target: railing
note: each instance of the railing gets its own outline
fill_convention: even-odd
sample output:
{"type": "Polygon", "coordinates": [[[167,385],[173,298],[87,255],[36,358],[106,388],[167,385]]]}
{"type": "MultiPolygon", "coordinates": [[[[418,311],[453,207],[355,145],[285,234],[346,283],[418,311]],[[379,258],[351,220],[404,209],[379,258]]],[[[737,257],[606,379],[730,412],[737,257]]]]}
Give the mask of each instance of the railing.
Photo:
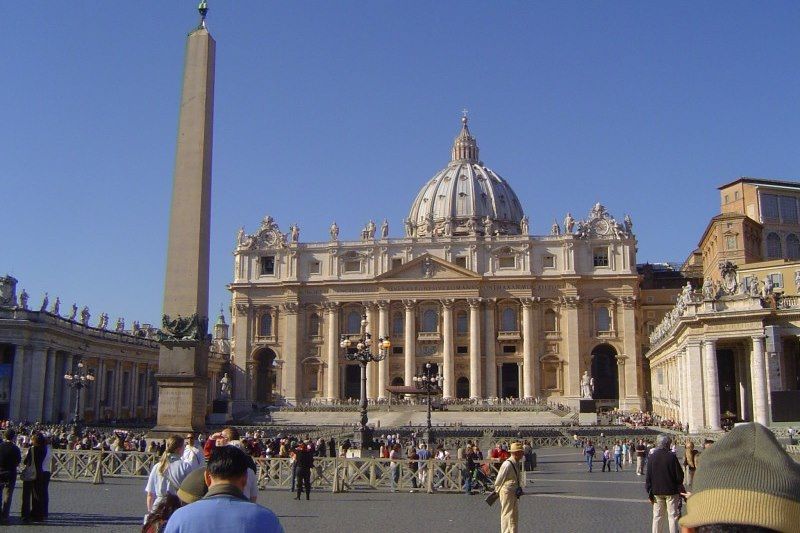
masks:
{"type": "Polygon", "coordinates": [[[102,482],[102,477],[147,477],[154,464],[158,462],[159,456],[155,454],[143,452],[108,452],[96,450],[52,450],[53,457],[51,467],[51,479],[62,480],[76,480],[102,482]]]}

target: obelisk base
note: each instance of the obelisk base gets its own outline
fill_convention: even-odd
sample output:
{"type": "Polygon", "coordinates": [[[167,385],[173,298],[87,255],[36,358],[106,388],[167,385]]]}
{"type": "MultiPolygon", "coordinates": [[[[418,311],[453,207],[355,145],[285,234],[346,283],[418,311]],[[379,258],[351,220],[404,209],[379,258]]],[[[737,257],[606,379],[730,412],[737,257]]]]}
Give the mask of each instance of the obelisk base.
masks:
{"type": "Polygon", "coordinates": [[[196,432],[204,431],[207,408],[208,383],[207,372],[207,347],[201,344],[196,346],[170,347],[162,345],[159,360],[159,372],[156,376],[159,394],[158,398],[157,423],[150,433],[151,437],[157,434],[196,432]]]}

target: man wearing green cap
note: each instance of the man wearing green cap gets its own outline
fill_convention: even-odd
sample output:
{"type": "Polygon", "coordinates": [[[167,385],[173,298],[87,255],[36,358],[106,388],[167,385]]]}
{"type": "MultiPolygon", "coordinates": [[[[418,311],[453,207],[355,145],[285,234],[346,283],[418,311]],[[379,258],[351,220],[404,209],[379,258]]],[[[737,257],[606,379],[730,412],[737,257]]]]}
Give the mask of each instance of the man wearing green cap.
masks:
{"type": "Polygon", "coordinates": [[[710,448],[703,452],[702,466],[698,468],[687,504],[688,512],[680,521],[683,533],[764,533],[768,532],[795,533],[800,531],[800,466],[789,457],[772,432],[760,424],[750,423],[737,426],[710,448]]]}

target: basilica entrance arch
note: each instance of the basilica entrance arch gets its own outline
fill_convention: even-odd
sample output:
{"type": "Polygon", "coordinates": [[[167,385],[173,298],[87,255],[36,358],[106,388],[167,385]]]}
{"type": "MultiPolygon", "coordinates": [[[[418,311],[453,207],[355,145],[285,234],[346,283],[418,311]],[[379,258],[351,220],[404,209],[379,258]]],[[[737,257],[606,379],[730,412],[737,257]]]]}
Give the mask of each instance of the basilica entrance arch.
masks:
{"type": "Polygon", "coordinates": [[[456,397],[460,399],[465,399],[469,398],[469,379],[465,377],[459,377],[456,382],[456,397]]]}
{"type": "Polygon", "coordinates": [[[608,344],[602,344],[595,347],[592,351],[591,375],[594,379],[594,392],[593,397],[597,400],[619,400],[619,387],[617,357],[617,352],[615,348],[608,344]]]}
{"type": "Polygon", "coordinates": [[[276,354],[271,348],[263,348],[254,354],[254,360],[256,364],[255,381],[255,394],[254,401],[258,403],[272,403],[274,400],[273,393],[276,383],[276,375],[274,365],[276,354]]]}
{"type": "Polygon", "coordinates": [[[344,392],[344,398],[360,399],[360,364],[350,364],[345,367],[344,392]]]}

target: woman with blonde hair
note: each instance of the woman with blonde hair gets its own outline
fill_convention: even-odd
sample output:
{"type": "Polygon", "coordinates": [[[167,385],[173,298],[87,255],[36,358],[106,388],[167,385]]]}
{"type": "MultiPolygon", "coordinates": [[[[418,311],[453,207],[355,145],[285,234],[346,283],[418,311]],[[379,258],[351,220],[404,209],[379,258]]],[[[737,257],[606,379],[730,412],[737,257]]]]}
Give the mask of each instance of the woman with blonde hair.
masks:
{"type": "Polygon", "coordinates": [[[185,446],[184,439],[179,435],[172,435],[166,439],[166,448],[159,461],[152,467],[145,490],[147,496],[146,501],[148,514],[169,494],[176,495],[182,481],[193,469],[193,465],[182,459],[185,446]]]}
{"type": "Polygon", "coordinates": [[[692,441],[687,439],[685,446],[683,466],[686,468],[687,485],[691,485],[693,483],[693,479],[696,469],[697,464],[696,461],[696,457],[699,452],[696,450],[692,441]]]}

